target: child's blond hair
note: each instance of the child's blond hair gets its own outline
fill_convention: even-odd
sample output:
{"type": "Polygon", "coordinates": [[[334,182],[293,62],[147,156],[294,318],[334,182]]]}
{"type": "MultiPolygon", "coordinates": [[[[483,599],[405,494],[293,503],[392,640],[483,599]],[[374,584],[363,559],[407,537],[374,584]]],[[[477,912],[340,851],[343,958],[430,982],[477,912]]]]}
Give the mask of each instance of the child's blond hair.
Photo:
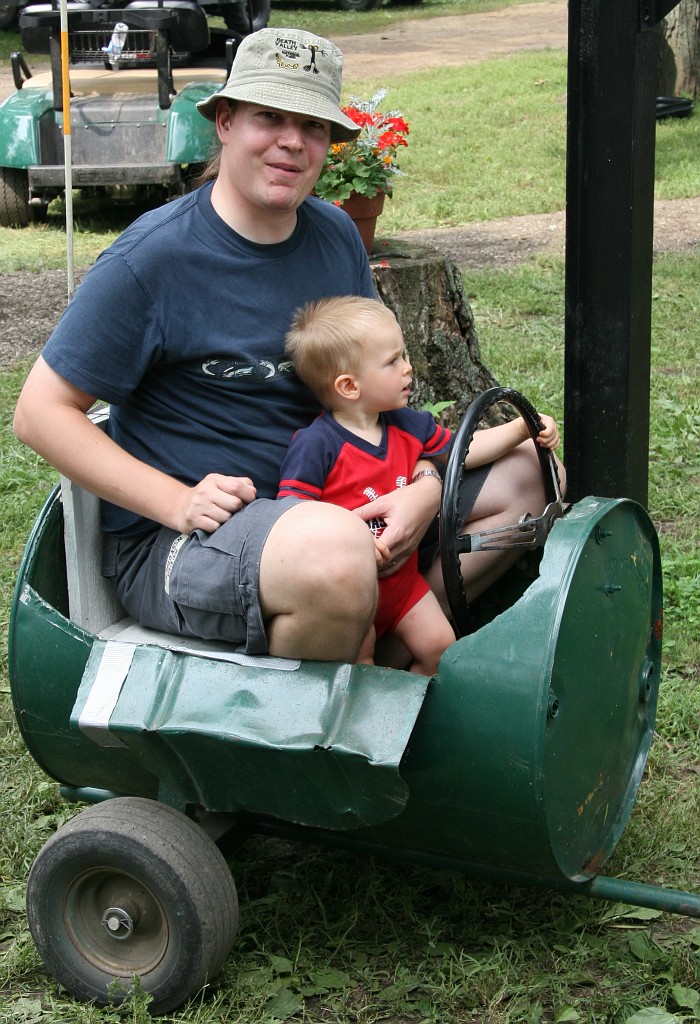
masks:
{"type": "Polygon", "coordinates": [[[395,316],[381,301],[357,296],[341,296],[322,299],[309,303],[296,311],[286,338],[285,348],[293,363],[296,372],[324,405],[328,405],[333,394],[333,382],[343,373],[357,374],[366,347],[371,345],[373,330],[383,323],[397,324],[395,316]]]}

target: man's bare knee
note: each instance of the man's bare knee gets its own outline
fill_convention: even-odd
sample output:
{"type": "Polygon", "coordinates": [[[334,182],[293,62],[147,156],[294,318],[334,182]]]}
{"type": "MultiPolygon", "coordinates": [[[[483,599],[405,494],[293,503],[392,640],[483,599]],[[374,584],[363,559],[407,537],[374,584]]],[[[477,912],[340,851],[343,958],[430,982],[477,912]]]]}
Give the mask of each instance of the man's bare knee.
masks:
{"type": "Polygon", "coordinates": [[[261,564],[261,602],[269,628],[270,649],[306,658],[354,661],[362,641],[373,619],[377,598],[377,586],[373,537],[363,521],[344,510],[334,506],[305,503],[289,510],[271,532],[265,547],[261,564]]]}

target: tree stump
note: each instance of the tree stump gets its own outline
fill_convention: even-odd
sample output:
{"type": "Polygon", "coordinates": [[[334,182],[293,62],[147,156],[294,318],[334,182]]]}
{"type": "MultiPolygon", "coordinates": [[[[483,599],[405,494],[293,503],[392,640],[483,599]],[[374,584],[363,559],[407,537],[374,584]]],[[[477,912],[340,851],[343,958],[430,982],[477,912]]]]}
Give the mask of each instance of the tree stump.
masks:
{"type": "Polygon", "coordinates": [[[665,96],[677,96],[682,93],[689,94],[693,99],[697,98],[700,79],[700,0],[682,0],[663,20],[663,28],[659,43],[658,94],[665,96]]]}
{"type": "Polygon", "coordinates": [[[369,261],[376,289],[382,302],[393,311],[402,329],[414,374],[411,405],[420,409],[425,403],[454,402],[445,412],[444,421],[453,428],[457,425],[474,397],[498,383],[482,360],[472,312],[464,292],[460,271],[449,257],[432,247],[390,239],[377,239],[369,261]]]}

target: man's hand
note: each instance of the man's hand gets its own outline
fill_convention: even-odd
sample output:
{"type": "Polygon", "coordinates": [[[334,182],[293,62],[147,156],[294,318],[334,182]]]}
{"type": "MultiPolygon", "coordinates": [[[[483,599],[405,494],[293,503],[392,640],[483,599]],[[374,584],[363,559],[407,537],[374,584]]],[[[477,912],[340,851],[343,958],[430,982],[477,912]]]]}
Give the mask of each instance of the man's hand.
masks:
{"type": "Polygon", "coordinates": [[[196,529],[201,529],[209,533],[213,532],[244,506],[256,498],[256,488],[249,478],[232,477],[214,473],[207,476],[194,487],[184,488],[181,501],[175,510],[175,516],[180,532],[189,533],[196,529]]]}
{"type": "Polygon", "coordinates": [[[367,522],[380,517],[387,525],[382,534],[382,540],[389,550],[390,559],[379,572],[380,576],[392,575],[414,551],[439,509],[442,485],[433,477],[426,477],[413,484],[393,491],[355,509],[355,513],[367,522]]]}

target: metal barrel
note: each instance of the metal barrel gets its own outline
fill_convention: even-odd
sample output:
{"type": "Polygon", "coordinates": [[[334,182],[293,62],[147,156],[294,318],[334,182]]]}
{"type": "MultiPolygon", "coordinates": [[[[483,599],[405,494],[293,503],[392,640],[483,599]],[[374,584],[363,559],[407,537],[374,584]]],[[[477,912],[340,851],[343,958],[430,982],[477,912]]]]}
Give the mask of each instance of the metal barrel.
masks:
{"type": "Polygon", "coordinates": [[[539,577],[512,607],[447,650],[421,710],[401,770],[411,796],[402,817],[384,826],[386,841],[441,858],[534,877],[582,881],[597,874],[619,840],[634,804],[652,740],[660,672],[662,616],[661,570],[657,534],[644,508],[630,501],[586,498],[556,524],[546,544],[539,577]]]}
{"type": "Polygon", "coordinates": [[[108,712],[86,730],[83,715],[100,677],[105,643],[68,620],[61,506],[55,495],[36,524],[20,570],[10,622],[10,671],[16,715],[30,752],[45,770],[87,800],[114,793],[148,796],[179,807],[241,815],[256,830],[302,833],[303,838],[472,871],[586,887],[611,854],[629,818],[642,777],[653,734],[661,655],[661,570],[656,532],[644,508],[626,499],[583,499],[552,527],[536,578],[512,603],[473,634],[456,641],[445,653],[433,680],[377,667],[304,662],[290,668],[226,663],[147,646],[139,647],[108,712]]]}

